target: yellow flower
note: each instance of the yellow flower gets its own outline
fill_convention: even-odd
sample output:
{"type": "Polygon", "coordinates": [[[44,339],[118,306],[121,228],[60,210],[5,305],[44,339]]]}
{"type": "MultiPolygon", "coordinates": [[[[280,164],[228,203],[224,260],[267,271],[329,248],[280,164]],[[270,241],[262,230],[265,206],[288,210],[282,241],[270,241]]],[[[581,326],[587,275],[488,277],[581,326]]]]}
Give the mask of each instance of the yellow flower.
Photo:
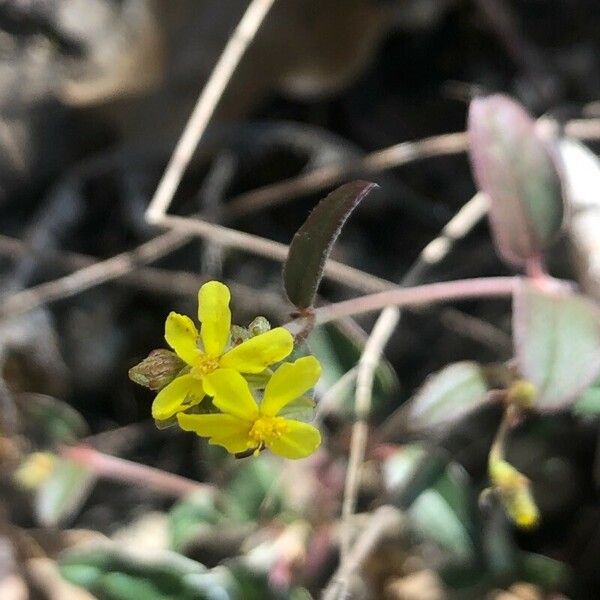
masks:
{"type": "Polygon", "coordinates": [[[266,447],[276,454],[291,459],[303,458],[313,453],[321,443],[320,432],[312,425],[280,416],[283,409],[315,385],[320,375],[320,364],[314,356],[307,356],[290,363],[283,364],[276,370],[265,387],[263,399],[259,406],[253,396],[248,384],[238,372],[230,369],[220,369],[207,376],[204,383],[208,393],[214,396],[213,403],[223,414],[178,414],[177,418],[181,428],[209,438],[209,443],[223,446],[229,453],[239,453],[251,450],[257,452],[266,447]]]}
{"type": "Polygon", "coordinates": [[[201,402],[206,393],[203,383],[208,375],[225,369],[244,374],[257,374],[288,356],[293,348],[293,338],[289,331],[281,327],[276,328],[251,338],[232,348],[228,348],[231,328],[231,313],[229,308],[230,294],[228,287],[218,281],[209,281],[201,287],[198,294],[198,318],[201,323],[200,333],[190,317],[173,312],[169,314],[165,324],[165,338],[168,344],[189,367],[189,372],[178,376],[157,394],[152,406],[152,417],[157,420],[167,420],[177,413],[201,402]]]}

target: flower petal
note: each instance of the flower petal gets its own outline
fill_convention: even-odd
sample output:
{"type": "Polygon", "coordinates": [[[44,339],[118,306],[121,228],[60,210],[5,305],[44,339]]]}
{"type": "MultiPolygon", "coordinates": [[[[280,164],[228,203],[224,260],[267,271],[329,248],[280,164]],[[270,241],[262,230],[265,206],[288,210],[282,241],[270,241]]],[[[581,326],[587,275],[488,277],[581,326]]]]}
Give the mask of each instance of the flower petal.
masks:
{"type": "Polygon", "coordinates": [[[246,381],[238,372],[232,369],[219,369],[203,377],[204,387],[209,395],[214,396],[212,403],[224,413],[234,416],[239,419],[242,419],[250,423],[256,419],[258,415],[258,407],[246,381]]]}
{"type": "Polygon", "coordinates": [[[175,351],[177,355],[189,365],[193,365],[196,358],[200,355],[200,351],[197,346],[198,332],[196,327],[191,319],[187,316],[172,312],[166,318],[165,329],[165,338],[170,347],[175,351]]]}
{"type": "Polygon", "coordinates": [[[209,443],[224,446],[228,452],[233,453],[242,452],[248,449],[249,440],[248,435],[252,424],[230,415],[222,414],[215,414],[189,415],[181,412],[177,417],[180,427],[186,431],[191,431],[201,436],[209,438],[209,443]]]}
{"type": "Polygon", "coordinates": [[[293,348],[293,338],[290,332],[282,327],[278,327],[243,342],[226,353],[220,360],[221,367],[234,369],[242,373],[254,374],[259,373],[269,366],[282,360],[290,354],[293,348]]]}
{"type": "Polygon", "coordinates": [[[202,285],[198,293],[198,317],[201,323],[201,336],[205,352],[211,357],[217,357],[222,354],[229,339],[231,327],[231,313],[229,308],[230,296],[229,288],[218,281],[210,281],[202,285]]]}
{"type": "Polygon", "coordinates": [[[288,427],[288,431],[280,436],[265,440],[265,445],[274,453],[286,458],[293,459],[305,458],[314,452],[319,446],[321,442],[321,436],[319,430],[313,426],[305,423],[290,420],[286,420],[288,427]]]}
{"type": "Polygon", "coordinates": [[[174,378],[174,380],[160,391],[155,398],[152,405],[152,417],[156,420],[162,421],[170,418],[178,412],[201,402],[205,394],[202,384],[199,380],[188,374],[174,378]]]}
{"type": "Polygon", "coordinates": [[[317,359],[313,356],[307,356],[298,359],[293,363],[284,363],[277,369],[265,387],[264,398],[260,407],[261,413],[267,416],[275,416],[288,404],[299,397],[315,385],[321,375],[321,367],[317,359]]]}

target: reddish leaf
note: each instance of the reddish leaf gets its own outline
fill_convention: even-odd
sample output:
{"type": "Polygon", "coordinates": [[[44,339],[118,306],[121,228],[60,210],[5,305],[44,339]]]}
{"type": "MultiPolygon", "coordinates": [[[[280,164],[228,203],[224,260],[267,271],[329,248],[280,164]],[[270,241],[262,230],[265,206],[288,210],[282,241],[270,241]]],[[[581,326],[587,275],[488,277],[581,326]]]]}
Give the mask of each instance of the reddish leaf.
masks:
{"type": "Polygon", "coordinates": [[[563,199],[561,182],[554,155],[546,141],[538,133],[533,120],[520,104],[503,95],[495,95],[476,99],[471,104],[468,117],[469,153],[475,180],[478,188],[490,198],[490,221],[499,254],[510,263],[521,267],[529,258],[539,257],[542,252],[555,238],[561,227],[563,219],[563,199]]]}
{"type": "Polygon", "coordinates": [[[364,181],[355,181],[341,186],[332,192],[315,207],[305,222],[295,235],[291,243],[283,274],[285,291],[290,301],[300,309],[305,309],[312,306],[318,286],[322,277],[325,263],[344,223],[357,205],[377,184],[364,181]]]}

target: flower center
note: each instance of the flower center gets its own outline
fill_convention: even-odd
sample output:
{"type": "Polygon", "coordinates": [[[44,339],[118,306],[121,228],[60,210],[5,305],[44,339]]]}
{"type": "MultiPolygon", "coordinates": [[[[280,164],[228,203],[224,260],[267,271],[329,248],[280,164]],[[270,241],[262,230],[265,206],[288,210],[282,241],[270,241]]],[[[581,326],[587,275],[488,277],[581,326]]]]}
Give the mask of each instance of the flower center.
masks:
{"type": "Polygon", "coordinates": [[[202,354],[197,360],[192,370],[193,374],[200,377],[208,374],[214,371],[219,367],[219,363],[217,359],[212,358],[205,354],[202,354]]]}
{"type": "Polygon", "coordinates": [[[258,447],[263,443],[280,437],[280,436],[288,431],[288,425],[286,421],[283,417],[266,417],[264,416],[257,419],[254,423],[249,433],[249,447],[258,447]]]}

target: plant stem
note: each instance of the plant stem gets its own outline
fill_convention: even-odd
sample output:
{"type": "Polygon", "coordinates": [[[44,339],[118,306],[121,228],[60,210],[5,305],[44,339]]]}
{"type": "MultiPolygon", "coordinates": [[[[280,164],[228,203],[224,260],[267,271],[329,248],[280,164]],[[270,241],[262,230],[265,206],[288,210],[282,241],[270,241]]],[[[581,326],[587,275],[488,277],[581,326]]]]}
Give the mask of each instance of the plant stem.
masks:
{"type": "MultiPolygon", "coordinates": [[[[391,290],[363,296],[317,308],[314,312],[317,326],[346,317],[376,311],[388,306],[414,306],[458,300],[485,298],[501,298],[512,297],[519,277],[490,277],[488,278],[477,278],[428,284],[409,288],[403,288],[399,287],[391,290]]],[[[297,319],[284,325],[293,333],[300,331],[303,326],[303,319],[297,319]]]]}
{"type": "Polygon", "coordinates": [[[130,484],[140,485],[165,494],[177,497],[184,497],[192,493],[201,491],[213,495],[216,491],[212,485],[201,483],[148,466],[105,454],[88,446],[80,445],[70,447],[66,446],[61,448],[60,453],[63,457],[82,465],[98,476],[130,484]]]}

